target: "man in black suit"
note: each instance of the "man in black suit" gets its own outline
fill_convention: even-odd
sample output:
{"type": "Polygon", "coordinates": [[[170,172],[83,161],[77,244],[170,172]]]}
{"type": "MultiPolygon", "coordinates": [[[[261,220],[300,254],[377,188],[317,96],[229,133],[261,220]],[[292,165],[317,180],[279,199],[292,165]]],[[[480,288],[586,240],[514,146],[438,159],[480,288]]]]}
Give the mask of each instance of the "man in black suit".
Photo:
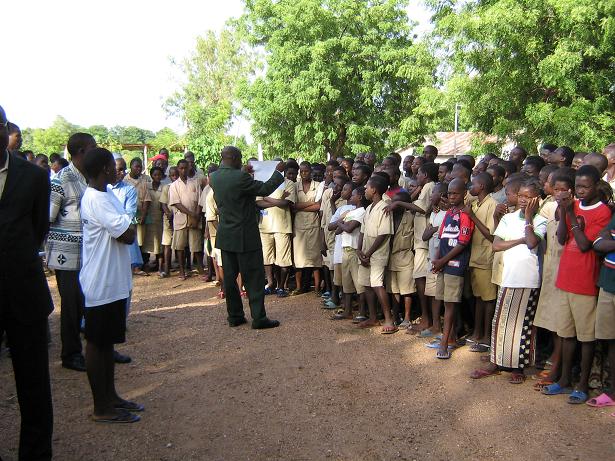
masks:
{"type": "Polygon", "coordinates": [[[21,426],[19,450],[19,460],[50,460],[52,455],[52,439],[53,419],[47,345],[47,318],[54,307],[38,253],[48,229],[50,186],[47,171],[7,152],[8,140],[7,120],[4,110],[0,106],[0,335],[6,331],[10,348],[21,415],[21,426]]]}

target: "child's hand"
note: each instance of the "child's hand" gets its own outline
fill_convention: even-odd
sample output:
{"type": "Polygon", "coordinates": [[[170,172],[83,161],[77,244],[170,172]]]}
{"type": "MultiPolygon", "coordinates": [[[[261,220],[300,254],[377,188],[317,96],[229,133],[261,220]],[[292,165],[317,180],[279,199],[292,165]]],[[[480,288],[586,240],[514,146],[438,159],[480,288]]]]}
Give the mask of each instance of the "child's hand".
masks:
{"type": "Polygon", "coordinates": [[[462,211],[469,215],[470,218],[474,218],[474,212],[473,212],[471,204],[466,204],[468,205],[465,205],[462,211]]]}
{"type": "Polygon", "coordinates": [[[288,191],[284,191],[282,195],[282,199],[286,199],[289,195],[290,197],[290,193],[288,191]]]}
{"type": "Polygon", "coordinates": [[[445,264],[442,259],[437,259],[432,261],[432,273],[437,273],[442,271],[445,265],[445,264]]]}
{"type": "Polygon", "coordinates": [[[397,207],[398,206],[398,202],[394,201],[392,202],[384,208],[384,212],[387,214],[389,214],[394,211],[397,207]]]}
{"type": "Polygon", "coordinates": [[[536,213],[539,207],[539,199],[540,198],[537,197],[530,199],[526,207],[526,212],[525,210],[526,216],[528,216],[533,217],[536,213]]]}
{"type": "Polygon", "coordinates": [[[501,217],[502,216],[508,212],[508,207],[506,203],[501,203],[496,206],[495,213],[496,215],[501,217]]]}

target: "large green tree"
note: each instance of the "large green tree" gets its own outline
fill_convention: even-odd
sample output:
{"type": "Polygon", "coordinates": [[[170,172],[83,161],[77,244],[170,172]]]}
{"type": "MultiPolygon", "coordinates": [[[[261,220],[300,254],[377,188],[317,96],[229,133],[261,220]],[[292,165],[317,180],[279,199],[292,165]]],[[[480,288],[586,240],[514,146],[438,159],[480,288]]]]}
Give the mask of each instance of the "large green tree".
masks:
{"type": "Polygon", "coordinates": [[[420,140],[430,129],[426,113],[432,113],[435,109],[421,104],[433,96],[435,60],[423,44],[415,42],[412,32],[413,25],[406,16],[407,0],[245,0],[246,10],[242,20],[248,39],[253,46],[262,47],[266,65],[264,71],[242,90],[242,99],[253,121],[253,136],[262,143],[267,156],[296,155],[310,159],[324,159],[326,153],[336,156],[370,149],[380,153],[420,140]]]}
{"type": "Polygon", "coordinates": [[[170,114],[179,116],[185,121],[187,128],[185,139],[188,148],[195,153],[198,162],[202,165],[211,162],[218,162],[220,149],[225,145],[233,142],[233,138],[227,134],[236,118],[240,115],[240,109],[237,103],[237,91],[239,83],[246,78],[252,67],[250,52],[244,48],[234,29],[230,25],[218,33],[210,31],[203,36],[197,38],[195,51],[188,58],[177,64],[185,79],[180,89],[168,99],[165,106],[170,114]]]}
{"type": "Polygon", "coordinates": [[[448,89],[453,98],[463,104],[463,118],[473,129],[519,140],[530,147],[541,141],[548,141],[585,150],[598,150],[615,139],[615,2],[611,0],[428,0],[428,4],[434,9],[435,37],[447,64],[445,71],[449,73],[448,89]]]}

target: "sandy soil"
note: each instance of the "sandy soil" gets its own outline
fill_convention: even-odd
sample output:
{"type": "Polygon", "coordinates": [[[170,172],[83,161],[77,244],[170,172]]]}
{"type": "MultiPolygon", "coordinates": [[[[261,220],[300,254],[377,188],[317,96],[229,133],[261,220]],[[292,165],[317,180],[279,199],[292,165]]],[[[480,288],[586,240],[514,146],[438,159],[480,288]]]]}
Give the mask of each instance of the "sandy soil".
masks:
{"type": "MultiPolygon", "coordinates": [[[[126,397],[147,405],[141,422],[131,425],[101,426],[90,421],[91,397],[85,374],[61,369],[59,357],[59,308],[50,316],[53,335],[50,358],[55,417],[54,456],[59,460],[340,459],[510,459],[516,456],[531,459],[615,459],[615,418],[608,415],[615,409],[596,410],[567,404],[563,396],[545,397],[532,390],[532,379],[521,385],[509,385],[506,374],[477,381],[467,378],[470,371],[480,365],[479,356],[462,347],[448,362],[435,360],[435,352],[424,347],[424,340],[400,333],[390,336],[355,329],[349,322],[332,322],[313,294],[281,300],[267,297],[269,317],[281,320],[281,329],[254,331],[246,325],[232,330],[225,325],[225,305],[215,297],[217,289],[195,277],[181,283],[176,278],[161,280],[154,276],[136,279],[127,343],[117,349],[132,356],[133,364],[117,366],[118,390],[126,397]]],[[[10,363],[4,351],[0,360],[0,455],[5,461],[17,459],[19,413],[10,363]]],[[[54,278],[49,279],[58,306],[54,278]]]]}

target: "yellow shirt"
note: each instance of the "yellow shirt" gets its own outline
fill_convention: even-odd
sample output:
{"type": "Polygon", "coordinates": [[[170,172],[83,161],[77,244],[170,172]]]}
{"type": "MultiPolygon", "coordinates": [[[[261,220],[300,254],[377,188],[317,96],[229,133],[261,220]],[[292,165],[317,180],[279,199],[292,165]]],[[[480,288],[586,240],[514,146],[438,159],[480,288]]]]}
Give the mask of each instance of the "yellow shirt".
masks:
{"type": "MultiPolygon", "coordinates": [[[[281,233],[288,234],[292,233],[292,215],[289,207],[277,207],[264,208],[261,213],[262,217],[260,222],[259,227],[261,233],[281,233]]],[[[274,199],[283,199],[283,195],[286,191],[287,195],[284,199],[293,203],[297,203],[297,192],[295,183],[285,178],[284,183],[268,196],[274,199]]],[[[257,197],[256,200],[261,200],[261,197],[257,197]]]]}
{"type": "MultiPolygon", "coordinates": [[[[468,266],[483,269],[491,269],[493,264],[493,258],[494,252],[492,248],[492,242],[485,238],[476,226],[472,235],[471,250],[471,256],[468,266]]],[[[472,204],[472,209],[477,219],[485,225],[489,230],[492,235],[495,230],[495,226],[494,213],[498,202],[489,195],[480,203],[477,198],[472,204]]]]}
{"type": "MultiPolygon", "coordinates": [[[[300,230],[306,230],[320,227],[320,221],[318,212],[297,212],[295,216],[295,229],[300,230]]],[[[296,190],[297,203],[316,202],[316,194],[319,183],[315,181],[311,181],[308,191],[304,192],[303,187],[303,183],[300,178],[295,184],[296,190]]]]}
{"type": "Polygon", "coordinates": [[[392,215],[384,213],[384,208],[388,205],[382,200],[376,204],[372,204],[367,207],[361,227],[361,232],[363,235],[363,242],[362,249],[365,253],[371,248],[376,238],[382,235],[386,235],[387,237],[381,246],[371,255],[370,262],[375,265],[384,266],[388,264],[390,249],[389,241],[390,237],[394,232],[392,215]]]}
{"type": "MultiPolygon", "coordinates": [[[[422,241],[422,236],[426,228],[427,220],[426,214],[416,213],[414,224],[414,249],[428,249],[428,242],[422,241]]],[[[428,209],[430,204],[432,191],[435,186],[435,182],[429,182],[423,186],[418,198],[414,203],[416,205],[425,211],[428,209]]]]}
{"type": "Polygon", "coordinates": [[[412,252],[414,240],[414,223],[415,215],[410,211],[404,211],[402,217],[397,229],[394,234],[388,268],[392,271],[399,271],[406,270],[413,267],[413,256],[412,252]]]}

